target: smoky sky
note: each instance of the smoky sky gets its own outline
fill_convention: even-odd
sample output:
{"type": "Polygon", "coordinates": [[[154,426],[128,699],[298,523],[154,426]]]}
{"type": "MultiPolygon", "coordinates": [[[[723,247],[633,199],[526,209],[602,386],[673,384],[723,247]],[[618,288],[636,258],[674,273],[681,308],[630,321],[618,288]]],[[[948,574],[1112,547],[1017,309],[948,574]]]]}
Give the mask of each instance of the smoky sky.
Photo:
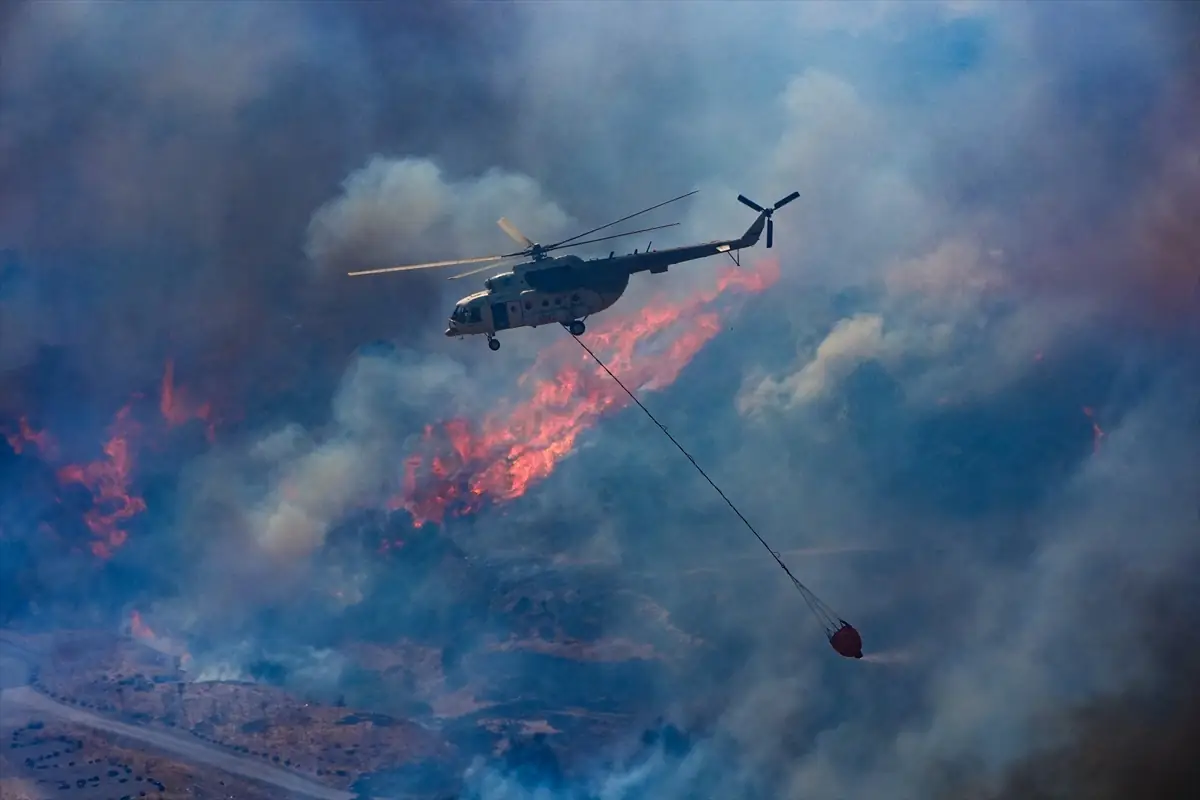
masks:
{"type": "MultiPolygon", "coordinates": [[[[201,6],[25,3],[0,15],[0,240],[0,422],[26,413],[86,451],[131,392],[153,392],[169,357],[179,379],[230,419],[211,447],[198,440],[145,453],[140,481],[150,507],[102,575],[108,606],[71,578],[84,572],[36,532],[54,480],[28,455],[6,460],[5,547],[20,538],[23,588],[103,616],[135,605],[189,643],[208,675],[244,675],[247,660],[271,658],[313,686],[335,685],[357,657],[353,639],[453,642],[456,680],[496,680],[489,697],[574,702],[570,680],[536,682],[545,666],[483,654],[486,637],[542,635],[508,613],[523,591],[562,611],[583,638],[642,639],[675,656],[662,669],[621,672],[607,701],[635,703],[694,732],[682,756],[622,757],[635,726],[606,742],[551,736],[572,776],[476,764],[467,781],[485,798],[531,797],[540,780],[577,797],[686,797],[703,788],[724,796],[904,798],[944,790],[947,769],[968,775],[948,792],[998,791],[1082,750],[1102,752],[1087,726],[1070,725],[1052,747],[1029,732],[1113,697],[1169,703],[1183,691],[1146,641],[1149,586],[1183,586],[1196,532],[1198,283],[1197,20],[1194,4],[821,3],[243,4],[201,6]],[[816,592],[865,633],[867,659],[851,664],[832,655],[789,583],[706,484],[634,408],[603,417],[544,481],[510,503],[416,534],[377,509],[427,424],[499,413],[529,396],[519,377],[562,331],[512,331],[498,353],[440,335],[447,308],[478,285],[431,276],[350,280],[347,269],[509,251],[497,216],[546,243],[695,188],[701,194],[646,223],[681,221],[656,246],[738,235],[754,218],[736,194],[767,204],[797,189],[802,196],[775,217],[779,283],[724,310],[723,328],[672,385],[644,399],[816,592]],[[410,562],[375,553],[379,536],[411,539],[410,562]]],[[[636,279],[612,316],[688,296],[722,265],[706,262],[636,279]]],[[[1181,604],[1172,630],[1185,639],[1195,606],[1181,604]]],[[[1090,797],[1124,797],[1118,777],[1090,797]]]]}
{"type": "MultiPolygon", "coordinates": [[[[275,378],[310,370],[336,374],[358,341],[416,333],[446,312],[431,280],[384,287],[339,281],[314,283],[303,265],[303,231],[312,213],[368,153],[418,154],[438,159],[449,169],[471,171],[503,161],[500,150],[456,145],[454,132],[496,127],[494,100],[485,97],[484,65],[464,54],[484,32],[461,23],[462,7],[351,5],[345,8],[253,5],[212,10],[23,4],[8,18],[3,71],[3,238],[30,276],[10,312],[22,325],[6,329],[5,371],[30,365],[38,346],[63,348],[98,398],[108,402],[154,375],[169,354],[185,361],[216,392],[223,389],[240,403],[268,361],[281,368],[275,378]]],[[[392,259],[415,255],[400,249],[392,259]]]]}

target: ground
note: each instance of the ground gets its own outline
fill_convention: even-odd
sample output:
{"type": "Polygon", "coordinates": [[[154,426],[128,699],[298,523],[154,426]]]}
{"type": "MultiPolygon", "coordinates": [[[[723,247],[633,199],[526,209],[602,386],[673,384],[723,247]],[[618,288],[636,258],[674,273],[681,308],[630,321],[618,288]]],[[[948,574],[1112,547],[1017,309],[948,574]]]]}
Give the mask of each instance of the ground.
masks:
{"type": "Polygon", "coordinates": [[[366,785],[373,795],[439,800],[452,795],[473,757],[490,755],[501,763],[533,761],[569,775],[574,758],[644,725],[645,700],[671,668],[671,658],[701,644],[670,624],[668,612],[637,595],[628,598],[657,637],[634,630],[604,636],[578,589],[549,575],[538,581],[519,581],[489,598],[494,612],[507,618],[507,636],[484,635],[459,654],[452,645],[401,637],[386,641],[348,641],[342,649],[363,689],[351,697],[307,697],[268,682],[197,680],[198,669],[183,652],[140,637],[84,629],[34,633],[0,630],[0,670],[10,746],[2,765],[4,796],[112,798],[172,796],[191,787],[189,797],[272,797],[349,798],[366,785]]]}
{"type": "Polygon", "coordinates": [[[3,738],[3,749],[0,753],[0,796],[7,800],[57,800],[62,797],[77,800],[132,800],[136,798],[156,798],[164,800],[179,798],[236,798],[240,800],[269,800],[283,796],[279,790],[230,775],[218,769],[200,767],[145,751],[139,744],[70,724],[33,719],[18,727],[9,725],[10,715],[6,713],[0,731],[3,738]]]}

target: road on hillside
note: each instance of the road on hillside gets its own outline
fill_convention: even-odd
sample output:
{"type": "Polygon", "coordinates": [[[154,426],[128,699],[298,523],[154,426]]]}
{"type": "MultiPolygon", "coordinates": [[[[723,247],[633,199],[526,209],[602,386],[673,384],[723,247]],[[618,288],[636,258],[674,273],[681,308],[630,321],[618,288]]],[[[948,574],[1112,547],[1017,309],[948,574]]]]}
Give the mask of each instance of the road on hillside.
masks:
{"type": "Polygon", "coordinates": [[[142,742],[157,749],[177,755],[193,763],[205,764],[228,772],[275,786],[297,795],[322,800],[353,800],[354,794],[325,786],[283,769],[260,763],[250,758],[227,752],[173,732],[147,729],[109,719],[58,702],[37,692],[27,685],[30,669],[26,656],[0,640],[0,716],[11,719],[10,713],[20,711],[58,719],[142,742]]]}

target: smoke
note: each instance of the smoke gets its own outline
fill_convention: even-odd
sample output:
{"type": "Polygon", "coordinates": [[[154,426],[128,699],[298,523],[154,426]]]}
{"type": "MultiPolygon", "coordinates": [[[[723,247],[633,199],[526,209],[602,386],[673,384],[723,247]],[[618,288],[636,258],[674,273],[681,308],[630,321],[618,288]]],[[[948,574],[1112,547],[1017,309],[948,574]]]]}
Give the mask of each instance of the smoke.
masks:
{"type": "Polygon", "coordinates": [[[1178,635],[1195,615],[1196,587],[1189,563],[1156,586],[1142,586],[1126,597],[1126,604],[1135,609],[1140,628],[1129,637],[1146,662],[1144,669],[1126,686],[1087,700],[1053,707],[1041,716],[1039,732],[1031,736],[1031,752],[1007,767],[1001,774],[991,774],[966,760],[938,765],[933,783],[936,797],[955,798],[1063,797],[1118,798],[1146,796],[1185,797],[1193,790],[1198,779],[1192,762],[1181,756],[1195,748],[1197,733],[1197,709],[1193,678],[1196,661],[1195,639],[1178,635]]]}
{"type": "Polygon", "coordinates": [[[320,266],[386,264],[410,242],[442,242],[443,255],[448,258],[487,254],[488,242],[495,248],[498,230],[493,220],[508,213],[548,242],[565,230],[568,219],[562,210],[542,197],[541,189],[527,176],[491,170],[476,180],[449,185],[436,165],[423,159],[390,160],[375,156],[367,165],[351,174],[343,184],[343,195],[318,209],[309,226],[306,252],[311,260],[320,266]],[[478,223],[486,221],[489,225],[481,230],[478,223]]]}
{"type": "MultiPolygon", "coordinates": [[[[378,86],[377,62],[396,42],[369,36],[370,8],[342,12],[248,4],[183,13],[173,6],[137,11],[88,3],[60,6],[29,3],[20,6],[5,29],[3,73],[0,86],[0,244],[14,251],[27,278],[4,295],[4,372],[30,364],[40,348],[55,350],[64,370],[100,408],[118,402],[131,390],[153,382],[167,356],[226,411],[262,407],[272,389],[295,392],[320,380],[322,394],[332,390],[349,354],[363,341],[417,335],[444,314],[444,294],[431,277],[385,286],[343,280],[334,272],[316,273],[305,264],[303,231],[313,212],[372,150],[402,153],[447,125],[431,98],[445,97],[461,71],[448,70],[422,83],[378,86]],[[426,110],[422,118],[396,128],[385,111],[392,106],[426,110]]],[[[363,256],[402,260],[416,253],[414,240],[391,237],[363,256]]],[[[420,38],[420,25],[441,30],[444,19],[415,13],[395,15],[399,30],[420,38]]],[[[36,401],[44,410],[71,403],[50,387],[36,401]]],[[[4,377],[6,387],[30,386],[36,377],[25,373],[4,377]]]]}
{"type": "Polygon", "coordinates": [[[14,251],[10,250],[0,250],[0,369],[7,370],[24,366],[31,360],[38,340],[36,316],[33,312],[34,304],[30,297],[32,290],[14,251]]]}
{"type": "Polygon", "coordinates": [[[334,409],[332,434],[317,443],[291,427],[257,443],[253,451],[276,477],[276,484],[266,501],[254,511],[250,521],[253,540],[267,552],[279,555],[309,555],[319,548],[331,526],[358,505],[368,507],[374,498],[360,494],[364,487],[385,486],[389,465],[393,474],[397,465],[388,463],[403,442],[405,430],[395,424],[413,416],[413,411],[428,408],[433,398],[452,396],[453,384],[464,378],[459,364],[427,361],[406,368],[378,358],[361,358],[348,373],[334,409]]]}
{"type": "Polygon", "coordinates": [[[881,316],[871,314],[859,314],[839,322],[819,345],[813,358],[797,373],[782,380],[766,378],[747,396],[739,400],[742,411],[749,411],[773,402],[789,407],[821,396],[852,372],[855,367],[863,361],[880,358],[884,355],[884,347],[881,316]]]}
{"type": "MultiPolygon", "coordinates": [[[[286,664],[295,681],[333,690],[369,671],[370,704],[430,709],[463,744],[468,786],[482,797],[603,796],[907,797],[935,791],[948,763],[969,790],[1015,791],[1103,753],[1091,795],[1118,797],[1125,779],[1116,756],[1154,737],[1122,704],[1101,716],[1131,739],[1096,738],[1102,723],[1068,726],[1044,748],[1030,731],[1100,696],[1143,708],[1189,697],[1142,636],[1155,628],[1129,592],[1173,579],[1195,550],[1197,285],[1194,12],[1163,5],[869,4],[522,4],[479,7],[273,6],[245,3],[182,15],[173,7],[25,4],[0,29],[0,236],[20,267],[0,266],[0,424],[15,438],[20,416],[62,435],[63,463],[98,458],[106,424],[134,392],[153,393],[168,357],[189,397],[213,402],[214,444],[142,437],[132,480],[148,506],[104,569],[109,595],[153,609],[152,624],[181,634],[210,675],[248,675],[255,659],[286,664]],[[733,200],[740,191],[764,205],[797,189],[802,195],[774,218],[778,281],[719,291],[717,260],[634,277],[628,295],[586,334],[813,589],[864,633],[868,658],[850,664],[829,651],[789,583],[704,482],[554,329],[512,331],[499,353],[440,335],[456,287],[437,273],[345,279],[346,270],[517,250],[494,223],[503,214],[532,239],[547,243],[698,186],[703,193],[646,224],[682,220],[655,247],[737,235],[753,217],[733,200]],[[648,710],[668,712],[693,740],[675,756],[634,747],[648,710]],[[515,746],[509,765],[488,754],[515,746]]],[[[46,603],[77,569],[38,528],[73,509],[34,446],[0,463],[24,490],[0,497],[1,542],[46,603]]]]}
{"type": "Polygon", "coordinates": [[[454,387],[465,379],[461,366],[453,362],[401,352],[391,356],[367,356],[357,359],[346,373],[328,424],[313,432],[292,423],[267,432],[246,443],[245,449],[217,450],[191,463],[184,478],[182,497],[187,500],[177,511],[175,524],[182,539],[207,542],[194,555],[200,559],[182,602],[171,602],[162,612],[178,627],[212,630],[214,624],[235,630],[251,621],[263,607],[273,607],[301,597],[323,597],[328,610],[354,604],[376,572],[360,553],[316,560],[333,529],[362,510],[379,508],[398,481],[402,462],[396,455],[412,445],[408,442],[420,429],[418,421],[427,407],[453,407],[454,387]]]}

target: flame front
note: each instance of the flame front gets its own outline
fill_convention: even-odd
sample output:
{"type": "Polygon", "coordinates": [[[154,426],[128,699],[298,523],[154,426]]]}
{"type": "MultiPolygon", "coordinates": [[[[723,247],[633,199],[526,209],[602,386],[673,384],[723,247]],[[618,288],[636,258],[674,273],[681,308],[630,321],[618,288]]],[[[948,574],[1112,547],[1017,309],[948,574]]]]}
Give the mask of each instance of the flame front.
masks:
{"type": "MultiPolygon", "coordinates": [[[[127,541],[126,523],[146,510],[146,502],[132,489],[136,453],[142,442],[143,427],[134,416],[135,403],[143,396],[136,393],[127,405],[121,408],[108,428],[101,458],[85,463],[70,463],[56,468],[55,473],[60,485],[77,484],[86,488],[92,497],[92,505],[83,515],[83,521],[92,536],[90,550],[97,557],[107,559],[127,541]]],[[[215,427],[209,403],[196,404],[189,401],[185,393],[174,384],[174,364],[169,359],[165,366],[159,401],[159,411],[168,429],[196,419],[205,422],[208,441],[213,442],[215,427]]],[[[4,437],[15,454],[35,456],[47,464],[61,463],[61,448],[49,431],[36,429],[27,417],[21,416],[14,429],[4,430],[4,437]]]]}
{"type": "MultiPolygon", "coordinates": [[[[403,462],[402,489],[387,505],[408,510],[417,525],[480,509],[485,503],[508,500],[523,495],[531,485],[549,476],[559,461],[572,451],[579,435],[605,413],[627,407],[631,399],[571,341],[564,340],[542,352],[533,367],[520,377],[518,384],[531,390],[530,400],[503,413],[490,414],[479,423],[457,418],[425,428],[426,449],[403,462]]],[[[759,293],[779,279],[779,263],[768,259],[749,269],[724,271],[713,288],[678,302],[657,302],[636,313],[606,315],[587,336],[590,346],[633,391],[662,389],[672,384],[690,361],[721,329],[722,316],[714,301],[729,292],[759,293]]],[[[22,417],[4,435],[14,453],[34,456],[49,464],[59,464],[55,472],[60,483],[81,485],[91,493],[92,504],[82,518],[92,538],[90,549],[95,556],[106,559],[127,542],[129,522],[146,509],[146,501],[134,490],[135,457],[147,434],[134,412],[142,395],[135,395],[110,424],[102,456],[92,461],[62,465],[57,441],[22,417]]],[[[194,402],[175,382],[175,361],[166,360],[156,403],[162,424],[171,429],[196,419],[204,423],[209,442],[216,436],[211,404],[194,402]]],[[[380,545],[387,552],[404,547],[402,539],[380,545]]]]}
{"type": "Polygon", "coordinates": [[[160,394],[160,413],[170,428],[176,427],[194,419],[202,420],[205,424],[206,438],[211,444],[215,438],[215,424],[212,418],[211,403],[192,404],[184,392],[174,385],[174,362],[169,358],[165,364],[160,394]]]}
{"type": "Polygon", "coordinates": [[[135,609],[130,612],[129,629],[129,635],[150,647],[161,652],[175,656],[179,659],[178,665],[183,669],[188,669],[193,659],[187,649],[180,641],[165,637],[160,637],[143,619],[139,611],[135,609]]]}
{"type": "Polygon", "coordinates": [[[84,516],[85,523],[95,538],[91,546],[93,554],[105,559],[126,542],[127,534],[121,525],[147,508],[142,497],[130,492],[133,457],[131,451],[131,441],[140,430],[131,415],[131,406],[127,405],[120,410],[109,430],[109,438],[103,448],[106,457],[84,465],[68,465],[58,471],[59,480],[64,483],[79,483],[88,488],[93,495],[93,505],[84,516]]]}
{"type": "Polygon", "coordinates": [[[5,438],[14,453],[20,455],[30,446],[34,447],[40,457],[47,460],[52,460],[58,457],[58,448],[57,443],[47,431],[33,429],[27,417],[23,416],[18,419],[16,431],[5,433],[5,438]]]}
{"type": "MultiPolygon", "coordinates": [[[[521,496],[531,485],[549,476],[559,461],[571,452],[579,435],[604,414],[628,406],[632,400],[573,342],[565,340],[543,352],[533,367],[519,379],[519,385],[532,386],[532,398],[507,412],[489,415],[477,426],[461,418],[425,428],[425,448],[440,451],[427,456],[414,454],[404,462],[403,491],[389,503],[389,509],[407,509],[417,526],[443,519],[448,512],[458,515],[473,512],[488,502],[506,501],[521,496]],[[554,377],[538,378],[551,370],[554,377]]],[[[757,294],[779,279],[779,263],[770,259],[749,270],[724,271],[714,288],[678,303],[656,303],[633,314],[608,316],[588,336],[589,346],[632,391],[659,390],[672,384],[701,348],[721,330],[722,318],[713,303],[730,289],[757,294]]]]}
{"type": "Polygon", "coordinates": [[[130,618],[130,632],[133,638],[154,640],[156,637],[153,631],[142,619],[140,613],[136,610],[132,610],[130,618]]]}

